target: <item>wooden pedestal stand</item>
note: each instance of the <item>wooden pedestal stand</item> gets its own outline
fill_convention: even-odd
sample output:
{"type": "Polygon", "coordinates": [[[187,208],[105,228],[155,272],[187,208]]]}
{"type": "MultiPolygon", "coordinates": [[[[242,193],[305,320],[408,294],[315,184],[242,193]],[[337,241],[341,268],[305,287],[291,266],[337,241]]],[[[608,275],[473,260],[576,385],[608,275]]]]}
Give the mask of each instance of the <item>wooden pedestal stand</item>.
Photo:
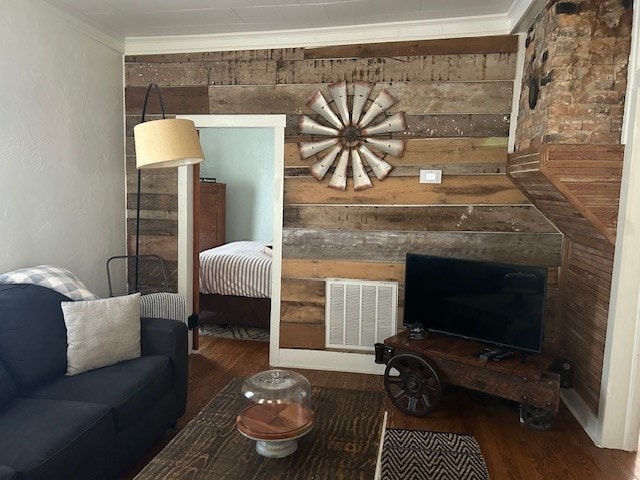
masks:
{"type": "Polygon", "coordinates": [[[256,441],[256,450],[260,455],[270,458],[283,458],[295,452],[298,446],[298,439],[306,434],[313,428],[315,415],[303,405],[297,403],[286,402],[282,403],[267,403],[250,405],[237,417],[236,424],[239,431],[248,438],[256,441]]]}
{"type": "Polygon", "coordinates": [[[425,332],[423,339],[415,340],[410,339],[408,330],[384,340],[387,368],[385,374],[385,387],[393,404],[405,413],[416,416],[424,416],[431,412],[440,399],[441,384],[450,384],[467,388],[519,402],[522,421],[535,428],[544,429],[549,427],[559,407],[560,374],[548,370],[553,361],[545,355],[527,355],[525,361],[518,355],[497,362],[490,360],[481,360],[475,354],[485,346],[481,343],[425,332]]]}

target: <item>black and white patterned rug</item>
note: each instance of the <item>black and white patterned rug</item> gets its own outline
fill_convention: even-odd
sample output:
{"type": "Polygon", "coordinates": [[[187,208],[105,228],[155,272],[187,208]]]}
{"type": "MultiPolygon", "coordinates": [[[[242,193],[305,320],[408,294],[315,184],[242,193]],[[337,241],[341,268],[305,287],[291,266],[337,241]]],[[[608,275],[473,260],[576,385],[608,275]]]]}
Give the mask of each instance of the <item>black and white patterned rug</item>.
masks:
{"type": "Polygon", "coordinates": [[[200,335],[215,337],[237,339],[263,341],[269,341],[269,330],[267,329],[250,327],[217,325],[202,325],[200,328],[200,335]]]}
{"type": "Polygon", "coordinates": [[[385,429],[381,460],[380,480],[489,480],[489,474],[478,444],[473,436],[442,432],[434,432],[397,429],[385,429]]]}

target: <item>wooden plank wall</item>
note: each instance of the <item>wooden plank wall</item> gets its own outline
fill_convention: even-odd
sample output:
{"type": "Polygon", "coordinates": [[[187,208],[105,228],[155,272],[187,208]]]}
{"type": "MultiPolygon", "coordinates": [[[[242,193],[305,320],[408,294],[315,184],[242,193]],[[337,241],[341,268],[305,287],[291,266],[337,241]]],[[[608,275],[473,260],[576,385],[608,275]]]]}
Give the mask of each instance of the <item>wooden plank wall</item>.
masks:
{"type": "MultiPolygon", "coordinates": [[[[126,57],[128,136],[137,120],[146,84],[153,81],[161,86],[168,115],[192,113],[278,113],[287,115],[285,158],[281,348],[324,349],[325,278],[332,277],[404,281],[404,256],[409,251],[546,266],[550,267],[549,320],[545,334],[546,346],[553,347],[556,341],[555,301],[563,238],[506,176],[507,145],[517,44],[515,36],[492,37],[315,48],[138,56],[126,57]],[[407,148],[402,158],[389,160],[396,168],[382,183],[373,177],[374,189],[340,192],[327,188],[328,177],[321,184],[308,174],[309,160],[300,160],[296,147],[299,114],[315,115],[305,104],[319,89],[328,98],[327,84],[340,81],[365,80],[376,83],[373,94],[386,87],[398,102],[389,112],[404,111],[408,128],[397,136],[407,138],[407,148]],[[418,173],[421,168],[443,170],[443,182],[438,185],[419,184],[418,173]]],[[[164,202],[174,195],[172,172],[145,173],[143,221],[148,225],[160,224],[144,238],[168,248],[175,211],[164,202]]],[[[130,137],[128,155],[133,155],[130,137]]]]}
{"type": "Polygon", "coordinates": [[[544,144],[539,147],[520,151],[510,155],[507,174],[520,186],[531,201],[564,233],[566,244],[560,287],[562,293],[562,325],[559,337],[562,354],[572,359],[575,388],[595,414],[598,410],[613,266],[613,260],[623,155],[623,147],[619,145],[590,145],[544,144]]]}

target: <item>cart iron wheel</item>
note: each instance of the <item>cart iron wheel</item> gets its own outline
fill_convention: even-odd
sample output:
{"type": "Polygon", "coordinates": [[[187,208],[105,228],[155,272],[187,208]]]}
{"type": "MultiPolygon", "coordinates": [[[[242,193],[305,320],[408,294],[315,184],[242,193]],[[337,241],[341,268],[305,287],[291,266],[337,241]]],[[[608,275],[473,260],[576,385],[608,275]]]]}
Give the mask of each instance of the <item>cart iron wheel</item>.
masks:
{"type": "Polygon", "coordinates": [[[528,405],[520,404],[520,417],[523,422],[533,428],[540,430],[545,430],[550,427],[555,416],[554,412],[541,408],[528,405]]]}
{"type": "Polygon", "coordinates": [[[394,356],[388,363],[384,375],[384,385],[391,402],[404,413],[418,417],[423,417],[429,414],[439,402],[441,397],[441,383],[437,373],[431,363],[419,356],[412,354],[401,354],[394,356]]]}

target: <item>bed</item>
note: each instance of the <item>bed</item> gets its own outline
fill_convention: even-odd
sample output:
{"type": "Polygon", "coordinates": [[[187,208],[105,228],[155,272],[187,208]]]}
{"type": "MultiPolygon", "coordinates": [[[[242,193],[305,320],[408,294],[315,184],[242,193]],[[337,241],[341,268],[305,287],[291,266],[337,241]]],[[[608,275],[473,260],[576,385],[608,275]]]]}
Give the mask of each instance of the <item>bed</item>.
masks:
{"type": "Polygon", "coordinates": [[[236,325],[269,328],[271,296],[271,274],[272,262],[271,249],[266,242],[252,241],[237,241],[203,251],[199,254],[200,268],[200,316],[200,324],[213,324],[236,325]]]}

